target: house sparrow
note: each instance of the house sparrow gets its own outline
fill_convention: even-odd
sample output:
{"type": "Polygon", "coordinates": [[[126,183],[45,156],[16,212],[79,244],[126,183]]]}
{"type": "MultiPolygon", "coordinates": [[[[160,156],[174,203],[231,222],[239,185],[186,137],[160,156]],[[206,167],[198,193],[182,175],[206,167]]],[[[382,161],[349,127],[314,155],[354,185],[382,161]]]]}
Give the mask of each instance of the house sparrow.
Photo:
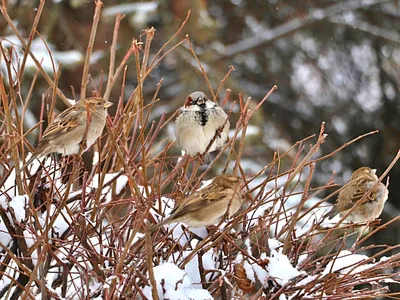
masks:
{"type": "Polygon", "coordinates": [[[175,125],[175,132],[177,143],[188,155],[193,156],[204,153],[216,134],[218,135],[215,139],[208,152],[212,152],[222,147],[228,138],[228,133],[230,126],[226,112],[216,103],[212,101],[201,91],[197,91],[192,93],[188,96],[179,116],[177,117],[175,125]]]}
{"type": "Polygon", "coordinates": [[[376,174],[376,169],[372,169],[368,167],[361,167],[353,173],[349,181],[346,185],[339,193],[339,195],[335,205],[334,211],[338,212],[342,215],[346,215],[348,211],[354,207],[372,187],[374,189],[364,201],[358,204],[346,219],[352,222],[357,222],[364,223],[378,218],[382,212],[386,201],[388,197],[388,190],[384,184],[380,182],[378,183],[378,178],[376,174]]]}
{"type": "Polygon", "coordinates": [[[86,136],[86,145],[88,149],[97,139],[101,134],[106,123],[107,109],[112,103],[101,98],[96,97],[93,97],[81,100],[58,115],[46,129],[43,135],[31,157],[21,169],[23,170],[36,159],[47,155],[51,153],[56,152],[65,155],[77,154],[80,149],[80,145],[83,139],[86,129],[86,125],[89,124],[86,136]],[[88,115],[90,119],[88,124],[87,121],[88,115]]]}
{"type": "Polygon", "coordinates": [[[213,225],[219,223],[227,212],[229,207],[228,217],[230,217],[238,211],[242,204],[242,199],[240,191],[240,185],[239,178],[235,176],[220,175],[215,177],[211,183],[211,184],[195,192],[176,206],[171,215],[159,223],[153,226],[151,230],[152,232],[164,225],[174,222],[182,222],[191,227],[199,227],[213,225]]]}

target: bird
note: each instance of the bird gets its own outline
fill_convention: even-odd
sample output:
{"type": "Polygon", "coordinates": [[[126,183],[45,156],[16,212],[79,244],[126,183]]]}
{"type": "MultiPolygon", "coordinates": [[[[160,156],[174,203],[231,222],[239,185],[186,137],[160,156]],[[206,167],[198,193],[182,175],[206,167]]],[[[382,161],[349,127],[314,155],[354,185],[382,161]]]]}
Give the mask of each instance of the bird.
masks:
{"type": "Polygon", "coordinates": [[[74,105],[60,113],[46,129],[43,134],[42,138],[38,143],[32,155],[26,163],[21,169],[22,171],[35,160],[45,156],[51,153],[59,153],[64,156],[73,154],[77,154],[80,150],[80,146],[85,134],[87,124],[88,126],[86,137],[86,150],[94,143],[101,134],[106,124],[107,109],[113,103],[99,97],[91,97],[79,101],[74,105]]]}
{"type": "Polygon", "coordinates": [[[182,222],[193,228],[214,225],[220,222],[225,215],[230,217],[236,213],[241,207],[242,203],[242,199],[240,191],[240,181],[238,177],[229,175],[220,175],[215,177],[209,185],[195,192],[178,204],[169,217],[168,217],[152,227],[150,232],[153,232],[164,225],[175,222],[182,222]]]}
{"type": "MultiPolygon", "coordinates": [[[[383,211],[384,205],[388,198],[388,189],[383,183],[379,182],[376,173],[376,169],[372,169],[368,167],[362,167],[353,172],[349,181],[339,193],[335,206],[332,213],[339,213],[344,216],[356,205],[357,205],[349,214],[345,219],[354,223],[365,223],[377,219],[383,211]],[[372,188],[372,190],[366,198],[364,197],[372,188]]],[[[333,215],[330,212],[329,215],[333,215]]]]}
{"type": "Polygon", "coordinates": [[[207,152],[212,152],[221,148],[228,139],[228,133],[230,126],[226,112],[216,103],[212,101],[201,91],[195,91],[188,96],[175,123],[175,135],[178,146],[189,156],[204,155],[210,143],[215,139],[207,152]]]}

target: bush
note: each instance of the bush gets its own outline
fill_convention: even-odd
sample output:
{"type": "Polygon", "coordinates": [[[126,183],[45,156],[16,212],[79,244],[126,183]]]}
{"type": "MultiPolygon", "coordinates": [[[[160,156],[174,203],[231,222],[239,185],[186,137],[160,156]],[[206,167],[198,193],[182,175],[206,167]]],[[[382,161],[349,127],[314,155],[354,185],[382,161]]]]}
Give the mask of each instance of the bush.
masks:
{"type": "MultiPolygon", "coordinates": [[[[327,137],[322,123],[319,135],[304,138],[282,153],[276,152],[268,165],[249,173],[244,156],[250,121],[276,87],[272,88],[261,101],[255,102],[249,97],[245,102],[239,94],[238,102],[232,102],[229,89],[221,102],[237,120],[229,142],[217,154],[203,158],[181,158],[163,132],[173,121],[175,114],[152,119],[155,109],[160,101],[157,97],[163,81],[158,84],[150,101],[144,96],[143,87],[149,75],[167,55],[182,45],[186,46],[212,91],[205,69],[197,57],[188,37],[176,42],[187,19],[173,37],[154,55],[150,45],[156,31],[152,28],[145,30],[142,43],[135,39],[119,65],[115,64],[116,46],[121,18],[117,15],[113,40],[110,51],[110,63],[105,92],[101,93],[101,83],[94,92],[108,100],[115,83],[122,78],[121,91],[125,85],[126,66],[136,68],[138,83],[129,99],[125,99],[122,92],[112,114],[108,116],[105,134],[92,148],[92,165],[87,167],[79,156],[57,162],[50,157],[41,163],[33,163],[27,174],[19,172],[25,158],[25,148],[33,149],[25,137],[24,122],[31,94],[20,91],[25,66],[14,59],[17,45],[2,46],[2,56],[6,67],[1,76],[2,120],[0,125],[1,139],[0,245],[2,254],[0,295],[10,299],[38,297],[60,299],[102,299],[117,298],[128,299],[147,298],[152,299],[361,299],[393,296],[388,287],[398,279],[399,255],[383,256],[398,246],[378,245],[363,246],[368,238],[388,225],[384,223],[369,233],[363,233],[358,224],[345,224],[344,220],[327,221],[324,214],[330,209],[327,200],[335,195],[333,177],[323,186],[312,186],[315,166],[335,155],[345,147],[372,133],[358,137],[327,155],[318,158],[317,153],[327,137]],[[168,215],[179,200],[196,190],[203,180],[211,178],[213,173],[237,173],[243,180],[242,192],[246,205],[235,217],[212,228],[187,229],[183,224],[171,224],[151,234],[149,227],[168,215]],[[316,138],[314,145],[307,152],[304,144],[316,138]],[[318,196],[325,192],[330,192],[324,199],[318,196]],[[132,65],[127,63],[133,57],[132,65]]],[[[53,80],[43,69],[35,54],[31,53],[40,74],[47,80],[51,90],[44,96],[41,114],[52,120],[57,95],[69,107],[71,102],[56,88],[60,71],[53,66],[53,80]]],[[[85,63],[81,93],[86,96],[91,53],[102,3],[98,0],[85,63]]],[[[28,56],[32,35],[27,43],[20,39],[24,61],[28,56]]],[[[212,95],[215,99],[221,92],[226,76],[212,95]]],[[[7,12],[2,6],[2,13],[12,28],[7,12]]],[[[13,27],[15,36],[20,37],[18,29],[13,27]]],[[[36,88],[34,79],[29,90],[36,88]]],[[[397,160],[397,155],[385,175],[397,160]]],[[[41,122],[34,127],[43,128],[41,122]]]]}

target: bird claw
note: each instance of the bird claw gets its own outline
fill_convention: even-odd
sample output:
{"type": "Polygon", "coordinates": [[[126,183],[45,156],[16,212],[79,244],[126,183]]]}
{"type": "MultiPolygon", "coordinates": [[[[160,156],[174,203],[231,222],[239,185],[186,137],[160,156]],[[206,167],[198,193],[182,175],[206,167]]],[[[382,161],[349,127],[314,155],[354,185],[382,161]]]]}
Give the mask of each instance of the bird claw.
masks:
{"type": "Polygon", "coordinates": [[[80,143],[80,150],[81,148],[83,152],[84,151],[87,150],[87,146],[86,139],[85,137],[80,143]]]}
{"type": "Polygon", "coordinates": [[[197,157],[201,165],[202,163],[202,166],[205,162],[205,154],[201,154],[199,152],[197,157]]]}

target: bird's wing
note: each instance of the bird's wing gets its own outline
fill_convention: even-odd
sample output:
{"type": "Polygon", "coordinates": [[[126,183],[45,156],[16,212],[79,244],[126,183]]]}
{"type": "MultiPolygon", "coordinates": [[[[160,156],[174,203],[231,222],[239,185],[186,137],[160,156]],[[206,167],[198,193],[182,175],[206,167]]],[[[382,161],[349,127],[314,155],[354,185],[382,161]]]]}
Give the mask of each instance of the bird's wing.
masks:
{"type": "Polygon", "coordinates": [[[75,128],[81,124],[83,119],[84,115],[81,110],[75,107],[71,107],[64,111],[55,118],[53,122],[46,129],[44,133],[42,138],[45,139],[51,138],[53,136],[58,135],[62,133],[67,132],[74,128],[75,128]]]}
{"type": "MultiPolygon", "coordinates": [[[[359,183],[358,186],[358,188],[351,197],[351,199],[346,205],[343,209],[346,210],[350,209],[360,201],[370,189],[371,188],[367,187],[367,182],[365,181],[359,183]]],[[[376,188],[367,196],[367,200],[364,201],[375,201],[376,197],[376,188]]]]}
{"type": "MultiPolygon", "coordinates": [[[[356,193],[352,196],[352,202],[357,202],[363,198],[363,196],[367,193],[369,189],[367,189],[364,187],[359,189],[358,189],[356,193]]],[[[376,190],[374,189],[367,197],[369,202],[370,201],[375,201],[375,199],[374,195],[376,194],[376,190]]]]}
{"type": "Polygon", "coordinates": [[[215,187],[206,190],[208,191],[200,191],[190,196],[180,205],[177,208],[174,213],[174,218],[178,218],[190,212],[196,211],[208,206],[214,202],[220,201],[228,196],[227,190],[221,187],[215,187]]]}

